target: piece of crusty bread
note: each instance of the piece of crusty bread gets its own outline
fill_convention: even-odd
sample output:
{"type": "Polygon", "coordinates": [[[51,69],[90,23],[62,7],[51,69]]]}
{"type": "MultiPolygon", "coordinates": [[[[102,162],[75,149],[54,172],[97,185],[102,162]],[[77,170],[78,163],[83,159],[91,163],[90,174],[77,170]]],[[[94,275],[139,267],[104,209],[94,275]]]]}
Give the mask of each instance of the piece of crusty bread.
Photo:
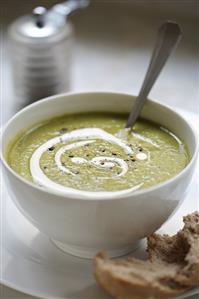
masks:
{"type": "Polygon", "coordinates": [[[184,226],[177,234],[171,237],[167,235],[162,236],[155,234],[151,235],[148,239],[148,260],[144,261],[133,258],[115,260],[111,260],[104,252],[98,253],[95,259],[95,275],[97,283],[110,294],[119,299],[152,299],[169,298],[178,295],[195,286],[199,285],[199,212],[196,212],[183,218],[184,226]]]}

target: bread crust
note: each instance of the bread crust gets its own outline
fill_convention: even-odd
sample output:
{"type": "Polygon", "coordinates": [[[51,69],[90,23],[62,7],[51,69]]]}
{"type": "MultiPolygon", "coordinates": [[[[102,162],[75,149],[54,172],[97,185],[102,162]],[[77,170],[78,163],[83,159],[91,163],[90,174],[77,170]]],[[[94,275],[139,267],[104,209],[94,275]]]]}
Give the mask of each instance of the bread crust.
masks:
{"type": "Polygon", "coordinates": [[[183,293],[193,287],[199,285],[199,212],[196,212],[183,218],[184,226],[177,234],[173,236],[153,234],[148,237],[148,244],[147,248],[148,256],[148,260],[144,261],[133,258],[125,259],[111,260],[105,252],[98,253],[95,259],[95,277],[98,284],[111,295],[119,299],[157,299],[170,298],[183,293]]]}

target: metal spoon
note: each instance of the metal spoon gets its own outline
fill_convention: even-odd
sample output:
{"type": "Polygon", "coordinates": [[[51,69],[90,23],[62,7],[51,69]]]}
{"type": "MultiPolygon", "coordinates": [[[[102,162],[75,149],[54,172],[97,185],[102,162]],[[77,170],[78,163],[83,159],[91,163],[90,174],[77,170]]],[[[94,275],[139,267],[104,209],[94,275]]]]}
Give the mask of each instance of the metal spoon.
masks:
{"type": "Polygon", "coordinates": [[[125,128],[132,128],[134,125],[143,107],[149,93],[162,69],[170,55],[176,46],[182,35],[180,27],[177,23],[168,21],[162,25],[159,29],[156,43],[146,75],[139,94],[137,98],[130,114],[125,128]]]}

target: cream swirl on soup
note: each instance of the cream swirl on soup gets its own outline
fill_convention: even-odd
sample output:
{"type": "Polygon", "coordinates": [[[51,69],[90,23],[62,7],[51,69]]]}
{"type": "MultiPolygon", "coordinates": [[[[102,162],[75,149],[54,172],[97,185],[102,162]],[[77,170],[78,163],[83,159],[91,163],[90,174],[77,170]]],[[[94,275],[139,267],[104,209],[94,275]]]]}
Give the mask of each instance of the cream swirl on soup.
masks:
{"type": "Polygon", "coordinates": [[[77,192],[85,191],[94,192],[128,192],[149,187],[169,179],[183,169],[189,161],[189,153],[182,141],[167,129],[146,120],[139,120],[132,131],[124,131],[124,127],[127,116],[122,114],[96,113],[81,113],[83,114],[68,115],[53,119],[41,124],[22,134],[13,144],[8,154],[8,161],[12,168],[24,177],[45,188],[55,190],[63,193],[70,190],[77,192]]]}
{"type": "MultiPolygon", "coordinates": [[[[69,133],[66,133],[60,137],[56,137],[51,139],[40,146],[33,154],[30,160],[30,171],[34,182],[39,185],[50,189],[52,188],[58,191],[63,192],[70,188],[68,188],[56,183],[49,179],[40,166],[40,161],[42,154],[51,149],[58,144],[62,145],[57,151],[54,157],[54,161],[57,167],[61,172],[75,176],[79,174],[68,169],[66,164],[65,166],[61,159],[63,154],[64,155],[70,150],[80,147],[86,146],[95,142],[96,142],[96,139],[109,142],[110,143],[118,145],[124,153],[128,156],[133,156],[133,149],[118,138],[108,133],[103,130],[96,128],[85,128],[83,129],[75,130],[69,133]],[[67,143],[72,141],[72,143],[65,145],[63,145],[67,143]],[[81,141],[75,141],[77,140],[83,140],[81,141]]],[[[104,156],[96,156],[90,160],[80,157],[70,157],[71,161],[75,164],[84,164],[89,165],[103,169],[107,171],[111,169],[116,165],[121,169],[112,177],[120,177],[125,175],[128,171],[128,165],[123,158],[113,157],[102,155],[104,156]]],[[[142,153],[137,154],[138,160],[140,155],[140,160],[143,160],[143,156],[146,157],[146,154],[142,153]]],[[[133,187],[133,191],[139,188],[140,184],[133,187]]],[[[107,173],[107,176],[103,176],[103,179],[110,179],[110,177],[107,173]]]]}

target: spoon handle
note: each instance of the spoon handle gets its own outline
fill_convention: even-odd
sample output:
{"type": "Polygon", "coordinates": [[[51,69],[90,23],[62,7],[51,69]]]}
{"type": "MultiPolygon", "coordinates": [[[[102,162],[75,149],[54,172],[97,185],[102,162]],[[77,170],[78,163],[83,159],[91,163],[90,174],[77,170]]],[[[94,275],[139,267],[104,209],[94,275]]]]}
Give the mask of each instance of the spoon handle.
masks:
{"type": "Polygon", "coordinates": [[[155,46],[147,72],[139,94],[136,100],[132,110],[127,121],[126,128],[133,127],[143,107],[148,95],[158,76],[170,55],[173,49],[174,49],[182,34],[181,30],[178,24],[173,22],[168,21],[162,25],[159,29],[157,38],[155,46]]]}

